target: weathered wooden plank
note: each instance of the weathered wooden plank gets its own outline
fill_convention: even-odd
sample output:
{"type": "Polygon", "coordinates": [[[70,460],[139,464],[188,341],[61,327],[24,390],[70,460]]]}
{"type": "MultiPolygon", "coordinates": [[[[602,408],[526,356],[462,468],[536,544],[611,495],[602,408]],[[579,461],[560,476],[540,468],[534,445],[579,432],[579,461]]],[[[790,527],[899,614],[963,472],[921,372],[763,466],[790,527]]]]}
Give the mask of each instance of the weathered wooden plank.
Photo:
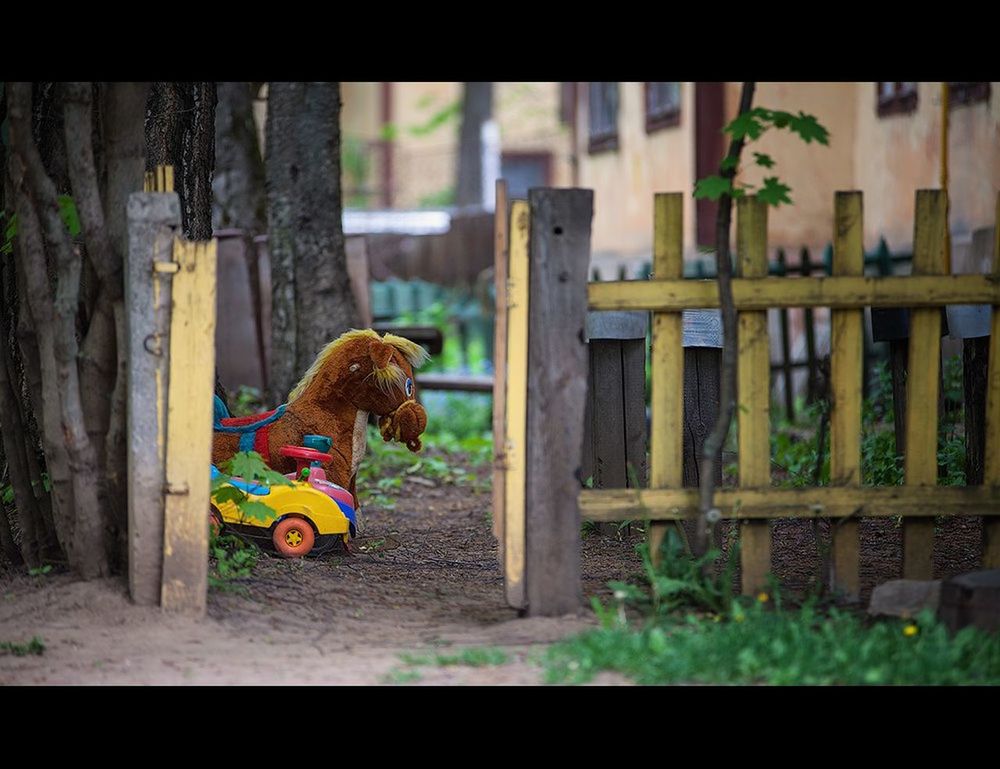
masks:
{"type": "MultiPolygon", "coordinates": [[[[739,486],[763,486],[770,483],[769,411],[770,407],[770,350],[766,311],[743,312],[738,314],[738,337],[739,343],[737,380],[739,486]]],[[[737,206],[737,248],[741,276],[749,279],[767,275],[767,205],[755,197],[746,197],[739,200],[737,206]]],[[[770,567],[771,545],[770,527],[767,521],[745,521],[741,526],[741,565],[743,594],[752,594],[765,586],[770,567]]]]}
{"type": "Polygon", "coordinates": [[[598,488],[624,488],[628,486],[625,466],[626,452],[625,440],[623,379],[621,345],[621,340],[594,340],[589,342],[589,362],[592,369],[590,373],[593,389],[587,396],[593,399],[593,418],[591,424],[591,441],[593,449],[593,487],[598,488]]]}
{"type": "MultiPolygon", "coordinates": [[[[651,389],[650,486],[656,488],[678,488],[683,482],[683,430],[684,390],[679,386],[684,380],[684,357],[682,345],[682,316],[680,312],[657,312],[653,314],[651,345],[651,389]]],[[[683,195],[679,193],[657,193],[654,198],[654,239],[653,276],[658,279],[678,280],[683,277],[683,195]]],[[[650,550],[655,563],[666,530],[664,525],[653,524],[650,533],[650,550]]]]}
{"type": "MultiPolygon", "coordinates": [[[[838,309],[861,308],[868,306],[889,307],[936,307],[951,304],[1000,304],[1000,283],[988,275],[940,275],[936,276],[839,277],[762,277],[753,279],[739,278],[733,280],[734,301],[738,310],[764,310],[775,307],[830,307],[838,309]]],[[[665,311],[720,307],[715,280],[662,280],[658,278],[650,281],[624,281],[593,283],[588,285],[588,305],[591,310],[636,310],[665,311]]]]}
{"type": "MultiPolygon", "coordinates": [[[[684,353],[683,476],[683,486],[698,486],[700,477],[700,459],[705,439],[711,431],[717,418],[720,401],[721,350],[716,348],[686,347],[684,353]]],[[[716,486],[721,485],[722,479],[721,447],[714,464],[716,486]]]]}
{"type": "MultiPolygon", "coordinates": [[[[830,420],[830,458],[831,484],[859,486],[861,482],[861,417],[863,362],[863,310],[842,309],[831,311],[831,380],[832,408],[830,420]]],[[[861,192],[837,192],[835,198],[834,244],[832,270],[834,275],[862,275],[864,270],[863,231],[863,205],[861,192]]],[[[860,590],[858,521],[845,519],[832,533],[834,586],[852,597],[859,597],[860,590]]]]}
{"type": "MultiPolygon", "coordinates": [[[[1000,486],[1000,302],[995,302],[992,311],[987,384],[985,428],[984,475],[983,483],[987,485],[1000,486]]],[[[984,522],[983,569],[1000,568],[1000,521],[993,519],[984,522]]],[[[998,194],[995,215],[992,277],[1000,283],[1000,194],[998,194]]]]}
{"type": "Polygon", "coordinates": [[[524,608],[527,604],[525,543],[526,451],[528,386],[528,360],[529,260],[530,213],[527,202],[514,200],[510,210],[509,271],[506,286],[507,303],[506,422],[503,461],[505,470],[504,501],[504,568],[506,599],[513,608],[524,608]]]}
{"type": "MultiPolygon", "coordinates": [[[[914,309],[911,315],[911,333],[909,343],[905,448],[905,484],[918,486],[934,486],[937,481],[938,398],[939,394],[941,312],[935,309],[914,309]]],[[[938,190],[917,190],[914,235],[913,273],[917,275],[945,275],[946,269],[947,194],[938,190]]],[[[931,579],[933,575],[933,550],[934,528],[932,520],[903,521],[903,577],[909,579],[931,579]]]]}
{"type": "Polygon", "coordinates": [[[528,612],[536,616],[555,616],[578,610],[582,603],[580,575],[580,519],[577,501],[582,443],[582,419],[586,395],[588,362],[584,334],[586,322],[586,289],[590,252],[590,229],[593,212],[593,191],[578,189],[534,189],[529,192],[530,220],[530,258],[528,358],[528,389],[531,394],[527,408],[526,565],[528,612]]]}
{"type": "Polygon", "coordinates": [[[494,223],[494,283],[495,303],[492,402],[493,467],[492,472],[492,529],[498,545],[497,556],[501,569],[505,564],[505,459],[507,343],[507,298],[509,217],[506,180],[498,179],[496,183],[494,223]]]}
{"type": "Polygon", "coordinates": [[[645,362],[646,358],[645,339],[620,340],[622,358],[624,415],[625,461],[628,486],[644,486],[648,483],[646,395],[645,362]]]}
{"type": "MultiPolygon", "coordinates": [[[[725,518],[737,519],[806,518],[820,517],[841,518],[849,516],[880,517],[902,515],[932,518],[937,515],[986,515],[1000,520],[1000,486],[961,487],[939,486],[895,486],[875,487],[832,486],[808,488],[749,488],[723,489],[716,492],[716,503],[725,518]]],[[[666,489],[582,490],[579,495],[581,513],[585,519],[594,521],[651,519],[668,521],[686,519],[698,514],[698,490],[693,488],[666,489]]]]}
{"type": "Polygon", "coordinates": [[[154,263],[171,261],[173,239],[181,224],[178,196],[143,192],[130,195],[127,208],[129,245],[128,257],[124,262],[124,277],[129,369],[127,395],[127,480],[129,590],[133,601],[141,605],[158,605],[160,600],[163,547],[163,496],[167,418],[166,405],[168,374],[166,351],[169,345],[171,286],[171,274],[154,271],[154,263]]]}
{"type": "Polygon", "coordinates": [[[170,384],[167,415],[167,447],[161,605],[165,611],[202,615],[205,610],[207,590],[208,528],[206,523],[210,492],[209,470],[211,452],[214,381],[214,337],[216,317],[216,240],[196,244],[175,238],[173,252],[178,268],[173,277],[170,352],[170,384]]]}

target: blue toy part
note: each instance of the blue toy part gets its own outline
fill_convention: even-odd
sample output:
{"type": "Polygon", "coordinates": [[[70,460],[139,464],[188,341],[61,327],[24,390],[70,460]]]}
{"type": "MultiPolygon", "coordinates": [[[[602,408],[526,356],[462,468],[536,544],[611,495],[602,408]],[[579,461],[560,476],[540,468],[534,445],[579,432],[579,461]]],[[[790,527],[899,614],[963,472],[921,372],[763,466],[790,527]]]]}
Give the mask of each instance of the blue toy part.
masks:
{"type": "Polygon", "coordinates": [[[332,440],[329,436],[308,434],[302,438],[302,445],[308,448],[324,453],[329,453],[332,446],[332,440]]]}
{"type": "Polygon", "coordinates": [[[272,414],[264,419],[245,425],[228,426],[221,424],[221,419],[226,417],[219,417],[220,406],[222,410],[226,408],[219,397],[215,395],[215,411],[213,421],[213,428],[214,432],[236,433],[240,435],[238,451],[249,452],[255,450],[256,433],[260,429],[271,424],[281,418],[285,412],[288,404],[283,404],[277,407],[272,414]]]}
{"type": "MultiPolygon", "coordinates": [[[[226,481],[235,487],[240,489],[247,493],[259,496],[269,495],[270,491],[270,487],[252,483],[236,478],[231,478],[226,481]]],[[[221,475],[220,471],[213,464],[211,466],[211,473],[210,478],[213,481],[221,475]]]]}
{"type": "Polygon", "coordinates": [[[223,400],[217,395],[214,396],[213,415],[213,420],[214,424],[218,425],[222,419],[231,417],[231,415],[223,400]]]}

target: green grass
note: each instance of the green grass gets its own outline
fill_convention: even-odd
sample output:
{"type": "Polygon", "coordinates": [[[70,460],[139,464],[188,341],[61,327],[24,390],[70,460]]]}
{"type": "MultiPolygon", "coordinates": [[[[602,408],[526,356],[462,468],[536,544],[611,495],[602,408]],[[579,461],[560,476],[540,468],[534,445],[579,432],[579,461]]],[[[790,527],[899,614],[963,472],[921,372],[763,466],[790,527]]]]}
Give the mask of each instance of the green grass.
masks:
{"type": "Polygon", "coordinates": [[[8,653],[17,656],[42,655],[45,650],[45,646],[41,638],[35,636],[29,642],[22,644],[6,641],[0,641],[0,653],[8,653]]]}
{"type": "Polygon", "coordinates": [[[678,622],[652,624],[636,630],[619,623],[588,632],[552,646],[543,660],[548,683],[579,683],[589,681],[600,670],[616,671],[642,684],[698,683],[717,684],[829,685],[891,684],[896,685],[1000,685],[1000,639],[969,627],[952,636],[929,612],[912,621],[880,621],[870,627],[853,615],[832,609],[824,615],[809,604],[797,610],[771,610],[761,601],[732,612],[731,618],[690,616],[678,622]]]}
{"type": "Polygon", "coordinates": [[[482,491],[477,482],[477,476],[470,468],[484,465],[492,458],[492,440],[489,433],[459,438],[452,432],[425,433],[422,437],[424,448],[419,454],[412,453],[404,445],[397,442],[385,442],[376,428],[368,426],[368,453],[360,465],[357,482],[358,493],[363,503],[386,509],[395,509],[394,493],[402,488],[405,477],[413,476],[444,484],[461,484],[471,486],[474,491],[482,491]]]}

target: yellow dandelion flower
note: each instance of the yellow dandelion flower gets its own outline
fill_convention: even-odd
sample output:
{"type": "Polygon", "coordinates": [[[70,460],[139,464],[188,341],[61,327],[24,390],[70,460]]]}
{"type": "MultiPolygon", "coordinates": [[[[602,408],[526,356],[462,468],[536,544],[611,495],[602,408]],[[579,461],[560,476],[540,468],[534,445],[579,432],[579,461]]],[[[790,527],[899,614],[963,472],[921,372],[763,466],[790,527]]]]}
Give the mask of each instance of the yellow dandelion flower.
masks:
{"type": "Polygon", "coordinates": [[[763,603],[767,602],[769,600],[769,596],[766,592],[762,592],[757,595],[758,602],[763,603]]]}
{"type": "Polygon", "coordinates": [[[918,627],[914,624],[909,624],[903,628],[903,635],[910,637],[917,635],[919,631],[918,627]]]}

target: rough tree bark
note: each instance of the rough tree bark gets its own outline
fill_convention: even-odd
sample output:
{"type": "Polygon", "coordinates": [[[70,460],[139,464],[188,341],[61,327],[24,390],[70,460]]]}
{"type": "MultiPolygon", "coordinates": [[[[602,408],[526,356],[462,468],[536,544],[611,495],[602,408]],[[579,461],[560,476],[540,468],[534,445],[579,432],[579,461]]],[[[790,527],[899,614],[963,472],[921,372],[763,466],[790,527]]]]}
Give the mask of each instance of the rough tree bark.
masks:
{"type": "MultiPolygon", "coordinates": [[[[720,407],[717,421],[704,443],[701,457],[700,510],[696,532],[695,553],[700,556],[707,551],[710,527],[719,519],[714,504],[715,480],[714,464],[731,425],[735,405],[737,352],[738,348],[737,318],[732,295],[732,264],[730,256],[730,233],[732,197],[723,193],[719,202],[716,231],[716,266],[723,325],[722,369],[720,376],[720,407]]],[[[732,180],[735,176],[744,141],[741,137],[732,139],[727,157],[720,170],[720,176],[732,180]]],[[[747,113],[751,108],[755,86],[755,82],[743,82],[738,114],[747,113]]]]}
{"type": "Polygon", "coordinates": [[[218,82],[217,86],[218,102],[216,117],[215,152],[216,171],[212,184],[214,196],[213,207],[213,221],[215,228],[238,228],[253,234],[260,234],[266,231],[265,170],[253,114],[253,107],[256,84],[244,82],[218,82]]]}
{"type": "Polygon", "coordinates": [[[456,189],[456,206],[469,206],[481,204],[483,199],[481,126],[492,116],[493,82],[465,82],[463,86],[462,121],[461,127],[456,189]]]}
{"type": "Polygon", "coordinates": [[[273,401],[280,403],[326,343],[358,323],[358,314],[348,280],[342,223],[340,151],[340,83],[273,83],[269,84],[266,135],[266,158],[269,249],[272,275],[272,358],[270,376],[273,401]]]}
{"type": "Polygon", "coordinates": [[[11,170],[19,220],[20,256],[24,265],[28,290],[27,298],[42,344],[42,379],[56,382],[56,401],[47,401],[47,412],[54,412],[54,404],[59,403],[60,434],[53,434],[53,420],[46,420],[46,444],[58,444],[61,438],[66,452],[73,503],[71,509],[70,562],[84,579],[106,576],[109,571],[98,485],[94,481],[99,471],[96,452],[86,432],[77,363],[78,348],[76,323],[82,262],[80,252],[74,249],[60,215],[55,185],[45,171],[30,129],[31,89],[30,84],[10,84],[9,111],[12,148],[11,170]],[[54,258],[57,278],[54,293],[50,289],[41,243],[54,258]]]}
{"type": "Polygon", "coordinates": [[[176,190],[181,202],[182,229],[186,238],[193,240],[209,240],[212,236],[212,180],[215,164],[215,112],[217,97],[215,82],[154,82],[151,87],[146,112],[146,170],[153,170],[157,165],[168,164],[175,167],[176,190]]]}

